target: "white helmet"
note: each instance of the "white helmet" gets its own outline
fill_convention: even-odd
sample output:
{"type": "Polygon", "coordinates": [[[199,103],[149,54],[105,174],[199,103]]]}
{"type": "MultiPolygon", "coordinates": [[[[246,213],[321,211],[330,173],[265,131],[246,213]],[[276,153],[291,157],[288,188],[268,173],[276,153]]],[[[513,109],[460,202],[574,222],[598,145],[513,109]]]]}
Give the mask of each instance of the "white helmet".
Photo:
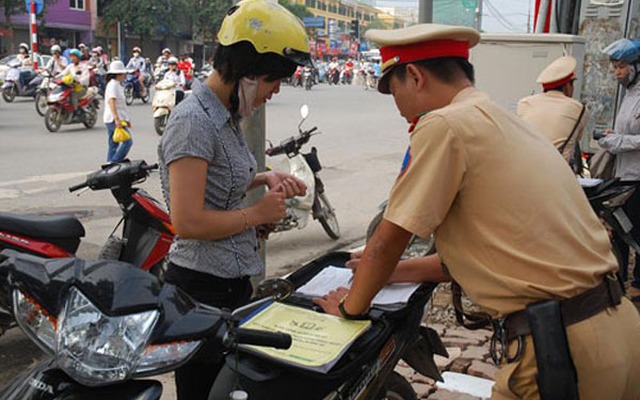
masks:
{"type": "Polygon", "coordinates": [[[19,48],[23,48],[28,51],[29,51],[29,45],[25,43],[20,43],[19,48]]]}
{"type": "Polygon", "coordinates": [[[168,48],[164,48],[162,51],[163,55],[164,53],[168,53],[171,54],[172,53],[170,49],[168,48]]]}
{"type": "Polygon", "coordinates": [[[177,66],[178,60],[175,56],[173,56],[168,59],[168,64],[176,64],[177,66]]]}
{"type": "Polygon", "coordinates": [[[56,52],[61,53],[61,48],[60,46],[56,44],[57,45],[53,45],[50,50],[51,54],[55,53],[56,52]]]}

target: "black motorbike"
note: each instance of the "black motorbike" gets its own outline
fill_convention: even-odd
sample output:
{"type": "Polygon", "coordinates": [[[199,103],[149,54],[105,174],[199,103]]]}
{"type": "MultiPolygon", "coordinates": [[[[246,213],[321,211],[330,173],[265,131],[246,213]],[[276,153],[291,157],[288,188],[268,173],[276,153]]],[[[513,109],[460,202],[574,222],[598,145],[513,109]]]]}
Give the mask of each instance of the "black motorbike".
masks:
{"type": "Polygon", "coordinates": [[[293,288],[300,287],[328,265],[343,266],[349,258],[349,253],[332,253],[310,263],[285,279],[271,280],[258,287],[257,294],[268,296],[231,312],[199,304],[173,284],[161,285],[155,277],[128,264],[115,261],[85,261],[77,259],[47,260],[6,250],[0,256],[7,258],[0,265],[0,301],[12,304],[16,319],[23,330],[50,356],[31,367],[0,390],[0,399],[83,399],[158,400],[162,393],[162,385],[155,380],[138,379],[171,371],[184,364],[203,346],[219,349],[221,354],[228,352],[225,366],[218,376],[209,396],[210,400],[230,399],[230,391],[244,399],[378,399],[382,398],[417,399],[408,381],[392,370],[402,358],[417,372],[441,380],[432,354],[448,355],[435,331],[421,325],[424,308],[436,284],[423,284],[405,304],[392,309],[372,308],[369,314],[372,324],[349,348],[336,364],[326,374],[266,359],[239,346],[245,344],[287,349],[292,344],[290,335],[277,332],[248,330],[241,327],[241,320],[275,299],[298,307],[315,308],[310,299],[291,293],[293,288]]]}
{"type": "MultiPolygon", "coordinates": [[[[605,224],[608,229],[613,232],[638,254],[640,254],[640,246],[631,233],[633,225],[623,208],[626,203],[633,194],[637,188],[635,184],[626,184],[617,178],[605,181],[600,180],[580,179],[580,183],[587,197],[592,208],[605,224]]],[[[626,282],[627,276],[627,260],[622,259],[620,250],[616,242],[612,240],[612,250],[617,259],[619,266],[622,280],[626,282]]]]}

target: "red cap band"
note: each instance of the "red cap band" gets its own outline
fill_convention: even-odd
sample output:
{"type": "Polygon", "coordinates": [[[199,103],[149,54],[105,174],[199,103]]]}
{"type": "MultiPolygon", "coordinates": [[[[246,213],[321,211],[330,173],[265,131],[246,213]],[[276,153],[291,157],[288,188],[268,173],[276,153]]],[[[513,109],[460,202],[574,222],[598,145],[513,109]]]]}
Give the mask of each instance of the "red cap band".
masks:
{"type": "Polygon", "coordinates": [[[543,90],[547,90],[562,86],[576,79],[574,73],[572,72],[571,74],[564,78],[559,80],[542,84],[543,90]]]}
{"type": "Polygon", "coordinates": [[[467,41],[453,40],[431,40],[411,44],[394,46],[384,46],[380,48],[380,52],[382,60],[382,72],[398,64],[405,64],[415,61],[445,57],[462,57],[468,60],[469,52],[469,44],[467,41]]]}

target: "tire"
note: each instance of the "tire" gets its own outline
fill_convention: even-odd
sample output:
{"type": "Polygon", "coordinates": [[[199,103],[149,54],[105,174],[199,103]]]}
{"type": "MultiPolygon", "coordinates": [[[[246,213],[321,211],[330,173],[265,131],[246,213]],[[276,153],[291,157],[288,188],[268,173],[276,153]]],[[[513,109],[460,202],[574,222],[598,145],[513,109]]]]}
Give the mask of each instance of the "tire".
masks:
{"type": "Polygon", "coordinates": [[[92,103],[88,106],[90,111],[85,113],[84,115],[83,122],[84,126],[88,129],[90,129],[94,127],[97,121],[97,111],[93,103],[92,103]]]}
{"type": "Polygon", "coordinates": [[[145,104],[149,102],[150,98],[150,93],[149,95],[150,90],[148,87],[146,90],[146,93],[144,97],[140,97],[143,103],[145,104]]]}
{"type": "Polygon", "coordinates": [[[48,108],[45,114],[44,119],[46,128],[51,132],[57,132],[60,128],[62,124],[61,120],[62,116],[60,111],[54,108],[48,108]]]}
{"type": "MultiPolygon", "coordinates": [[[[436,253],[435,237],[432,235],[426,239],[413,235],[408,243],[402,258],[411,258],[420,257],[436,253]]],[[[367,242],[371,237],[382,220],[386,207],[378,213],[372,220],[367,228],[366,237],[367,242]]]]}
{"type": "Polygon", "coordinates": [[[159,136],[162,136],[165,128],[166,127],[166,123],[168,119],[169,114],[167,114],[154,118],[154,128],[156,132],[159,136]]]}
{"type": "Polygon", "coordinates": [[[329,237],[335,240],[339,239],[340,235],[340,230],[336,215],[325,193],[323,192],[317,194],[316,201],[316,207],[314,207],[314,214],[329,237]]]}
{"type": "Polygon", "coordinates": [[[38,91],[35,96],[35,107],[37,112],[40,116],[44,116],[47,110],[48,106],[47,100],[47,96],[46,92],[38,91]]]}
{"type": "Polygon", "coordinates": [[[124,88],[125,92],[125,101],[128,106],[132,104],[134,100],[134,93],[133,88],[132,86],[128,86],[124,88]]]}
{"type": "Polygon", "coordinates": [[[417,400],[417,395],[408,381],[401,375],[397,372],[393,371],[386,381],[382,390],[376,398],[376,400],[417,400]]]}
{"type": "Polygon", "coordinates": [[[6,88],[2,91],[2,96],[5,101],[9,103],[13,102],[17,94],[17,89],[15,85],[13,85],[6,88]]]}

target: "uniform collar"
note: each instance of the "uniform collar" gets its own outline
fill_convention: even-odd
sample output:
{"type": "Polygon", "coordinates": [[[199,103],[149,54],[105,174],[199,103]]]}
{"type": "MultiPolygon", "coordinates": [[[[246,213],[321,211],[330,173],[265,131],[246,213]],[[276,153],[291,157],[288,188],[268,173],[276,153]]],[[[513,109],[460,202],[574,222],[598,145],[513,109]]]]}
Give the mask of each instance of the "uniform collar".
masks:
{"type": "Polygon", "coordinates": [[[231,118],[231,114],[222,103],[216,94],[204,83],[194,79],[192,90],[192,95],[196,97],[205,112],[212,120],[217,130],[222,128],[231,118]]]}

